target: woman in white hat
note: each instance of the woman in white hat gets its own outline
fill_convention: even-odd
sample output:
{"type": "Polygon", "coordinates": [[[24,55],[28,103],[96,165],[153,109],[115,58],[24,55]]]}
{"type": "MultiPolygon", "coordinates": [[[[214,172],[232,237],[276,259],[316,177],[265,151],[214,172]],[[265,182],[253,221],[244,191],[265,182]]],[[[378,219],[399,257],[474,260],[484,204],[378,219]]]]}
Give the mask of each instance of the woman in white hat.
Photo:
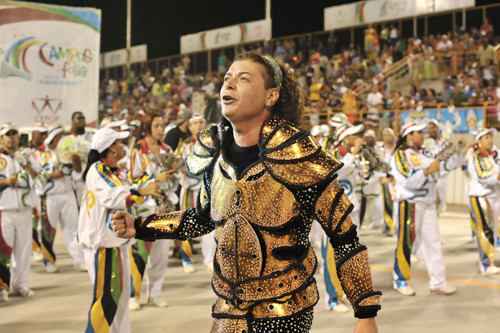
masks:
{"type": "Polygon", "coordinates": [[[397,247],[395,253],[395,261],[393,275],[393,288],[405,296],[411,296],[416,293],[408,284],[410,277],[410,254],[415,246],[424,259],[430,277],[429,286],[432,293],[441,294],[452,294],[456,292],[456,288],[446,283],[446,270],[441,250],[441,240],[438,223],[438,218],[435,203],[437,177],[436,173],[446,165],[450,170],[461,165],[461,156],[454,155],[446,161],[442,161],[425,156],[421,150],[424,139],[424,130],[428,125],[411,122],[402,127],[401,134],[396,145],[396,149],[391,159],[391,166],[396,183],[394,193],[394,218],[395,224],[399,225],[397,247]]]}
{"type": "MultiPolygon", "coordinates": [[[[178,181],[174,175],[174,170],[165,170],[159,165],[154,162],[155,156],[162,154],[173,153],[172,149],[161,141],[164,131],[163,119],[159,113],[150,113],[142,118],[141,124],[145,137],[132,148],[129,172],[129,180],[131,184],[140,185],[153,179],[160,183],[163,190],[171,203],[175,205],[178,201],[175,191],[178,186],[178,181]]],[[[142,281],[146,268],[148,272],[146,278],[148,302],[153,306],[168,307],[168,302],[161,297],[162,287],[168,264],[168,254],[172,240],[159,240],[152,243],[139,240],[133,248],[132,276],[133,282],[130,300],[130,309],[137,311],[140,307],[139,301],[142,281]]],[[[135,212],[137,216],[146,216],[165,208],[157,206],[157,202],[152,198],[148,198],[143,204],[137,205],[135,212]]]]}
{"type": "Polygon", "coordinates": [[[500,180],[500,167],[495,160],[498,154],[493,148],[493,138],[497,132],[494,128],[480,130],[476,135],[475,140],[474,151],[468,158],[468,173],[469,177],[468,190],[470,214],[473,222],[473,229],[477,236],[478,249],[479,255],[479,266],[482,274],[489,275],[500,273],[500,268],[496,267],[493,259],[495,242],[498,236],[498,227],[500,204],[500,190],[499,186],[500,180]]]}
{"type": "Polygon", "coordinates": [[[40,198],[42,231],[41,244],[44,258],[43,260],[45,268],[48,273],[54,273],[58,271],[56,264],[56,255],[54,247],[54,241],[58,222],[60,222],[62,232],[68,252],[73,257],[75,270],[86,271],[82,250],[77,239],[78,221],[76,217],[78,213],[78,207],[74,189],[74,180],[81,178],[82,167],[80,159],[75,153],[71,156],[72,164],[63,164],[55,151],[64,133],[63,125],[58,123],[50,126],[47,137],[35,153],[36,169],[40,172],[36,190],[40,198]]]}
{"type": "Polygon", "coordinates": [[[125,333],[130,332],[130,323],[128,311],[130,288],[130,257],[129,253],[130,241],[116,237],[111,228],[111,217],[117,210],[128,210],[135,203],[140,203],[144,201],[143,197],[148,195],[161,196],[159,187],[155,182],[150,182],[137,190],[131,190],[130,184],[123,184],[118,175],[117,163],[125,154],[122,140],[128,136],[128,132],[119,132],[108,127],[104,127],[96,132],[92,140],[87,167],[83,175],[85,183],[85,198],[79,214],[78,231],[79,241],[83,248],[86,266],[94,288],[94,296],[90,311],[87,332],[114,332],[125,333]]]}

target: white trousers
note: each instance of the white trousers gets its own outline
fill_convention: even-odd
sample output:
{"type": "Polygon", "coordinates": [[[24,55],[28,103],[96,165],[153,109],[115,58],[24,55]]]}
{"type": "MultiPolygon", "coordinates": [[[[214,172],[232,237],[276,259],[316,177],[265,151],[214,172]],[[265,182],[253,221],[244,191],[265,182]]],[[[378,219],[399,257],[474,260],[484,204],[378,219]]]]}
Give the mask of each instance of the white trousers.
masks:
{"type": "Polygon", "coordinates": [[[68,251],[74,260],[74,266],[76,267],[84,262],[82,248],[77,239],[78,221],[78,209],[76,199],[73,192],[67,192],[69,193],[47,195],[46,199],[47,209],[47,216],[51,225],[55,230],[57,227],[57,222],[60,222],[64,240],[68,251]]]}
{"type": "MultiPolygon", "coordinates": [[[[130,266],[129,245],[120,246],[122,269],[122,292],[117,307],[116,313],[110,327],[109,333],[127,333],[131,332],[129,313],[130,285],[131,280],[130,277],[130,266]]],[[[95,285],[96,273],[96,252],[89,248],[83,248],[83,254],[86,266],[93,286],[95,285]]]]}
{"type": "Polygon", "coordinates": [[[215,234],[215,230],[213,230],[213,231],[207,234],[202,236],[201,242],[201,246],[203,258],[203,262],[204,266],[214,265],[213,264],[214,258],[216,250],[215,234]]]}
{"type": "MultiPolygon", "coordinates": [[[[441,238],[439,228],[437,212],[434,203],[427,204],[415,203],[414,217],[415,235],[413,246],[424,259],[430,279],[429,284],[430,289],[438,289],[446,284],[446,269],[441,250],[441,238]]],[[[399,210],[399,202],[394,202],[394,220],[400,221],[399,210]]],[[[394,272],[394,279],[398,280],[398,275],[394,272]]],[[[405,237],[405,241],[410,237],[405,237]]],[[[400,261],[404,258],[398,258],[400,261]]]]}
{"type": "Polygon", "coordinates": [[[382,227],[384,222],[383,217],[384,219],[384,207],[383,196],[380,194],[376,196],[367,196],[366,199],[367,200],[366,207],[366,211],[364,217],[365,221],[371,220],[374,228],[382,227]]]}
{"type": "Polygon", "coordinates": [[[168,264],[169,256],[169,251],[171,244],[171,240],[163,240],[157,240],[153,242],[146,267],[146,273],[147,293],[148,297],[160,297],[161,295],[162,285],[165,277],[168,264]]]}
{"type": "Polygon", "coordinates": [[[446,207],[446,203],[447,183],[447,178],[445,177],[440,177],[437,182],[436,184],[436,188],[437,194],[436,198],[439,198],[439,204],[437,209],[437,213],[440,214],[446,207]]]}
{"type": "Polygon", "coordinates": [[[1,216],[1,227],[2,235],[7,245],[12,248],[11,263],[10,272],[11,270],[11,277],[10,286],[14,289],[18,289],[27,287],[31,264],[32,232],[32,208],[26,208],[19,210],[5,210],[0,212],[1,216]]]}

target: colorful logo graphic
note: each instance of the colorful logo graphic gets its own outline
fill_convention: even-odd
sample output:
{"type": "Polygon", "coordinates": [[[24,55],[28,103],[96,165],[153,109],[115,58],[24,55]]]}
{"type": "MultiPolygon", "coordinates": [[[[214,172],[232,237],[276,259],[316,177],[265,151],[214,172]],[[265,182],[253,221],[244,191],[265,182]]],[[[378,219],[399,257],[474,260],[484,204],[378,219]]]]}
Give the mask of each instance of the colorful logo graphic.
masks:
{"type": "Polygon", "coordinates": [[[33,37],[26,37],[15,42],[8,50],[4,58],[1,63],[0,72],[0,78],[5,78],[11,76],[15,76],[23,78],[29,81],[32,79],[32,74],[26,64],[26,53],[29,48],[33,45],[40,42],[33,37]]]}

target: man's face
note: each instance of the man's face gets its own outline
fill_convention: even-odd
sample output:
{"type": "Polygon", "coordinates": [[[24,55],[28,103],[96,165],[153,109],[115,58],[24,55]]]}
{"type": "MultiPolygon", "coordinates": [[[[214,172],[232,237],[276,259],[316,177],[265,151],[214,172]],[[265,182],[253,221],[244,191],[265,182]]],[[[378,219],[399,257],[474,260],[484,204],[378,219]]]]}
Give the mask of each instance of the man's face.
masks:
{"type": "Polygon", "coordinates": [[[19,146],[19,136],[18,131],[13,129],[13,130],[8,131],[7,133],[2,136],[0,141],[3,147],[4,147],[9,150],[17,150],[19,146]]]}
{"type": "Polygon", "coordinates": [[[85,128],[86,123],[85,120],[85,116],[81,113],[76,113],[72,121],[72,128],[75,129],[81,130],[85,128]]]}
{"type": "Polygon", "coordinates": [[[439,129],[434,123],[430,123],[428,127],[428,132],[430,137],[436,139],[438,136],[439,129]]]}
{"type": "Polygon", "coordinates": [[[196,118],[192,120],[191,120],[189,124],[189,131],[194,135],[203,130],[206,128],[206,122],[204,119],[200,118],[196,118]]]}
{"type": "Polygon", "coordinates": [[[43,144],[44,141],[47,137],[47,132],[33,131],[32,136],[32,144],[36,147],[38,147],[43,144]]]}
{"type": "Polygon", "coordinates": [[[394,143],[394,138],[392,134],[388,131],[384,131],[386,132],[383,132],[382,137],[385,144],[390,144],[394,143]]]}
{"type": "Polygon", "coordinates": [[[375,139],[373,136],[364,136],[364,140],[366,145],[370,147],[374,147],[375,145],[376,140],[375,139]]]}
{"type": "Polygon", "coordinates": [[[263,65],[249,60],[241,60],[233,63],[224,78],[224,83],[220,93],[222,108],[222,114],[233,123],[238,122],[251,120],[261,117],[263,112],[266,112],[265,105],[267,98],[269,89],[265,89],[266,85],[264,77],[265,69],[263,65]]]}

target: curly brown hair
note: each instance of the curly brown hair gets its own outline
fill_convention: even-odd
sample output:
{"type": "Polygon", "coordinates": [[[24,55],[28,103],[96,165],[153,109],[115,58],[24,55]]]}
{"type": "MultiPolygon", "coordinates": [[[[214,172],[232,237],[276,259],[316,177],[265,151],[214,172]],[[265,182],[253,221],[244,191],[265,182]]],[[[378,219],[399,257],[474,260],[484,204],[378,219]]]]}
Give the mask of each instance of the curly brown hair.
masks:
{"type": "MultiPolygon", "coordinates": [[[[279,97],[277,101],[273,106],[271,110],[273,115],[277,115],[297,126],[300,125],[304,104],[304,97],[295,77],[290,69],[283,63],[274,59],[278,64],[280,66],[283,78],[282,84],[279,90],[279,97]]],[[[274,78],[274,72],[273,68],[265,58],[259,54],[254,52],[246,52],[237,56],[234,61],[249,60],[261,64],[266,68],[265,75],[266,89],[272,88],[276,88],[276,84],[274,78]]]]}

